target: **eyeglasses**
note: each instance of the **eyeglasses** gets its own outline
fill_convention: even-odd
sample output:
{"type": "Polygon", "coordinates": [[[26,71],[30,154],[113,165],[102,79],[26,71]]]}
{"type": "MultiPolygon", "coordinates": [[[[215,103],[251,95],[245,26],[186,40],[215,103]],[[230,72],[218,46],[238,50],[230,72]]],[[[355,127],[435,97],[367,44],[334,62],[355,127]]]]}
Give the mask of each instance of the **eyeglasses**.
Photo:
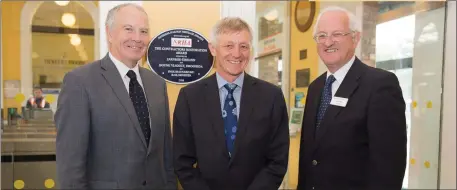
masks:
{"type": "MultiPolygon", "coordinates": [[[[350,31],[352,32],[335,32],[331,34],[331,40],[334,42],[339,42],[343,40],[346,35],[354,33],[354,31],[350,31]]],[[[314,36],[314,40],[319,44],[324,43],[326,42],[328,37],[329,37],[327,33],[320,32],[322,33],[319,33],[314,36]]]]}

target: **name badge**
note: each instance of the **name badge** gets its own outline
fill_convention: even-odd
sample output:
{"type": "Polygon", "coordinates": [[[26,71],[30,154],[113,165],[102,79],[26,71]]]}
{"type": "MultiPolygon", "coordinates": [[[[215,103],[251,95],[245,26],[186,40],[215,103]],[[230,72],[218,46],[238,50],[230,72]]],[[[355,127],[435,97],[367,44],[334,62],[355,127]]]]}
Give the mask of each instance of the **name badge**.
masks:
{"type": "Polygon", "coordinates": [[[348,101],[348,99],[347,98],[337,97],[333,97],[330,103],[332,105],[343,107],[346,107],[346,105],[348,101]]]}

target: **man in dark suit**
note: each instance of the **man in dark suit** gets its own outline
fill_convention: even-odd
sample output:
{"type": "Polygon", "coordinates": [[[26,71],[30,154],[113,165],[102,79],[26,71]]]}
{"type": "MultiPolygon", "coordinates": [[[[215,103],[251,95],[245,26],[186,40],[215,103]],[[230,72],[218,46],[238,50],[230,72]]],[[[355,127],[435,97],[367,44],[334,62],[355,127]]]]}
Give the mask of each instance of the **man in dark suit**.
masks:
{"type": "Polygon", "coordinates": [[[397,77],[393,73],[370,67],[361,62],[354,54],[357,45],[360,39],[360,35],[354,15],[346,10],[335,7],[324,9],[320,14],[316,25],[314,38],[317,43],[318,54],[329,70],[310,84],[306,101],[301,138],[298,190],[317,189],[390,189],[401,189],[406,165],[406,129],[405,104],[397,77]]]}
{"type": "Polygon", "coordinates": [[[273,189],[277,190],[281,184],[287,169],[289,145],[288,115],[284,98],[281,89],[271,84],[248,75],[244,71],[251,58],[252,33],[250,28],[246,22],[238,18],[225,18],[218,22],[213,29],[213,38],[209,46],[210,51],[216,59],[216,73],[205,79],[182,88],[179,94],[174,114],[173,130],[174,140],[174,164],[176,173],[182,185],[185,190],[243,190],[250,189],[255,190],[273,189]]]}
{"type": "Polygon", "coordinates": [[[177,189],[176,180],[172,163],[172,144],[167,93],[165,81],[145,68],[139,67],[138,62],[145,53],[149,39],[148,16],[141,6],[133,4],[122,4],[109,11],[106,23],[106,28],[109,44],[109,53],[102,59],[80,67],[66,74],[58,101],[58,106],[55,118],[57,129],[56,151],[57,175],[59,189],[177,189]]]}

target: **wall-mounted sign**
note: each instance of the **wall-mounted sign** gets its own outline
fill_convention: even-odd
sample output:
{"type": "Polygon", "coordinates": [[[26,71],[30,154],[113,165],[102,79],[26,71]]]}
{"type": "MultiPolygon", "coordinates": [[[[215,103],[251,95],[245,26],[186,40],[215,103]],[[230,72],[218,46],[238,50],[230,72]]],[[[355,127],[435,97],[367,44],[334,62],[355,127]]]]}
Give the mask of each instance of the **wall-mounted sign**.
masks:
{"type": "Polygon", "coordinates": [[[44,64],[51,65],[76,65],[80,66],[85,64],[87,61],[76,60],[72,60],[56,59],[44,59],[44,64]]]}
{"type": "Polygon", "coordinates": [[[208,42],[202,35],[194,31],[187,29],[172,29],[161,33],[154,38],[150,43],[148,49],[147,61],[151,69],[165,80],[169,82],[180,84],[188,84],[199,80],[206,76],[211,70],[213,62],[213,57],[208,48],[208,42]]]}
{"type": "Polygon", "coordinates": [[[15,98],[16,95],[20,93],[20,81],[18,80],[5,80],[4,83],[4,92],[5,98],[15,98]]]}
{"type": "Polygon", "coordinates": [[[291,108],[291,111],[288,113],[291,113],[289,123],[289,135],[292,136],[299,135],[301,130],[303,120],[304,108],[291,108]]]}
{"type": "Polygon", "coordinates": [[[297,70],[296,73],[296,87],[299,88],[304,87],[308,87],[310,82],[310,68],[304,68],[306,69],[297,70]]]}
{"type": "Polygon", "coordinates": [[[259,57],[271,54],[271,53],[275,53],[280,52],[283,44],[282,40],[283,36],[282,33],[278,33],[278,34],[273,35],[259,41],[258,44],[259,51],[258,53],[258,57],[259,57]]]}

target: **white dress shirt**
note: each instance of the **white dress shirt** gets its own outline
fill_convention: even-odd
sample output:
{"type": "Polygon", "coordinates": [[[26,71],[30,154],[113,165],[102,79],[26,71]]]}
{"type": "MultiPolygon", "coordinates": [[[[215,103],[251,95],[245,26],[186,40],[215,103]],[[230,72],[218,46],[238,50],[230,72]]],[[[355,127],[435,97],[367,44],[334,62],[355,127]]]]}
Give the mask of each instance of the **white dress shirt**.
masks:
{"type": "Polygon", "coordinates": [[[332,83],[332,100],[335,95],[335,94],[342,83],[345,77],[352,65],[355,59],[355,55],[354,55],[349,62],[344,65],[334,73],[331,73],[328,69],[327,72],[327,78],[331,75],[333,75],[334,76],[336,80],[332,83]]]}
{"type": "Polygon", "coordinates": [[[127,75],[127,73],[129,70],[133,70],[135,72],[137,80],[143,89],[144,92],[144,88],[139,71],[139,67],[137,63],[134,68],[131,69],[125,65],[125,64],[118,60],[110,53],[109,52],[109,56],[118,70],[123,80],[123,81],[128,93],[129,93],[129,85],[130,79],[127,75]]]}
{"type": "MultiPolygon", "coordinates": [[[[237,85],[233,93],[234,100],[235,99],[237,111],[237,117],[239,120],[240,106],[240,102],[243,84],[244,82],[244,72],[242,72],[240,76],[236,77],[238,78],[234,80],[233,83],[237,85]]],[[[217,85],[218,83],[220,101],[221,105],[221,111],[225,110],[224,109],[225,99],[228,94],[228,90],[223,86],[228,83],[229,83],[219,75],[216,71],[217,85]]]]}
{"type": "MultiPolygon", "coordinates": [[[[137,80],[143,89],[143,92],[146,100],[146,104],[148,102],[146,94],[141,78],[139,71],[139,67],[137,63],[134,68],[131,69],[128,67],[123,63],[118,60],[110,53],[109,52],[109,56],[111,60],[112,60],[118,70],[126,88],[128,94],[129,92],[129,85],[130,79],[127,75],[127,73],[129,70],[133,70],[135,72],[137,80]]],[[[152,126],[151,117],[150,120],[150,126],[152,126]]],[[[148,111],[150,113],[149,105],[148,107],[147,105],[148,111]]]]}

